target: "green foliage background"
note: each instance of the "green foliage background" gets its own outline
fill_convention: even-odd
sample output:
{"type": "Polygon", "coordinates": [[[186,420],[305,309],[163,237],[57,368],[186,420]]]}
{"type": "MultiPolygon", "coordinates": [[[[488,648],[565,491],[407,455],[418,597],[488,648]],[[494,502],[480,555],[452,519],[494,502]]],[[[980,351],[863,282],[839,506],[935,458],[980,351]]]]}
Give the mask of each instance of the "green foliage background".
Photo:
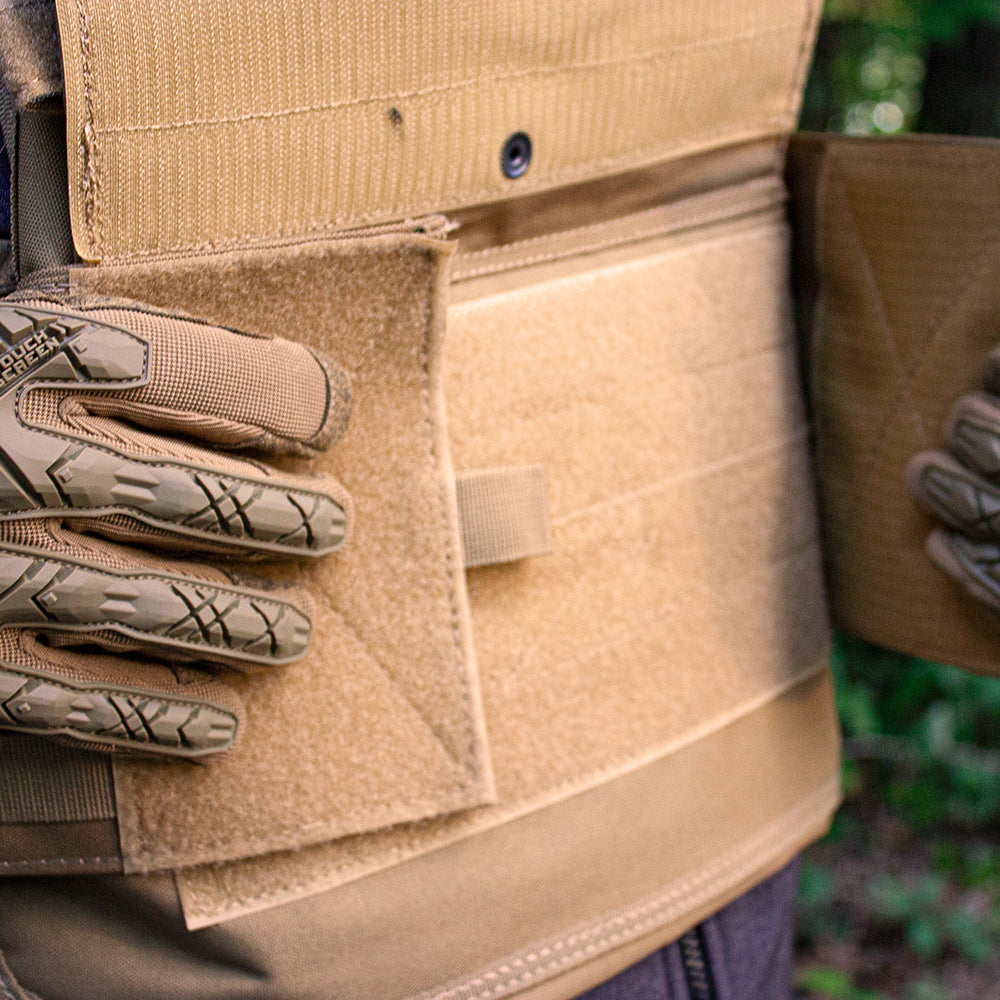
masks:
{"type": "MultiPolygon", "coordinates": [[[[833,660],[839,710],[845,737],[844,806],[827,838],[804,858],[800,890],[798,989],[805,995],[840,1000],[942,1000],[985,995],[1000,979],[1000,682],[881,650],[845,635],[838,635],[833,660]]],[[[1000,0],[828,0],[802,113],[801,128],[876,135],[913,131],[1000,136],[1000,0]]]]}
{"type": "Polygon", "coordinates": [[[802,120],[803,128],[873,134],[915,131],[994,136],[1000,135],[1000,4],[997,0],[827,0],[813,68],[806,91],[802,120]]]}

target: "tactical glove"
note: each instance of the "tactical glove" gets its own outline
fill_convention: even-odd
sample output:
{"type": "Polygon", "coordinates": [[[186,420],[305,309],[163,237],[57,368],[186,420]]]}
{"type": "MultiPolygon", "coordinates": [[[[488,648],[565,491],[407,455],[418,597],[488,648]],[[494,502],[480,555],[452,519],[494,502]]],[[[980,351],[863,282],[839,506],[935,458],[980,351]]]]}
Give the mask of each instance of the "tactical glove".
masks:
{"type": "Polygon", "coordinates": [[[346,426],[351,396],[345,374],[298,343],[256,337],[116,301],[76,305],[70,312],[50,300],[26,299],[0,303],[0,655],[0,726],[93,747],[195,757],[231,747],[244,719],[236,692],[217,677],[179,664],[241,669],[285,663],[303,655],[310,633],[310,599],[300,588],[273,588],[236,574],[233,557],[314,557],[336,551],[346,538],[351,501],[334,479],[280,472],[258,461],[218,450],[249,449],[289,455],[312,455],[338,438],[346,426]]]}
{"type": "Polygon", "coordinates": [[[915,456],[907,466],[907,482],[911,495],[924,510],[943,521],[951,530],[935,530],[927,539],[927,552],[938,566],[957,580],[969,594],[983,602],[1000,617],[1000,347],[989,354],[986,368],[985,389],[964,395],[953,406],[945,425],[945,450],[926,451],[915,456]]]}

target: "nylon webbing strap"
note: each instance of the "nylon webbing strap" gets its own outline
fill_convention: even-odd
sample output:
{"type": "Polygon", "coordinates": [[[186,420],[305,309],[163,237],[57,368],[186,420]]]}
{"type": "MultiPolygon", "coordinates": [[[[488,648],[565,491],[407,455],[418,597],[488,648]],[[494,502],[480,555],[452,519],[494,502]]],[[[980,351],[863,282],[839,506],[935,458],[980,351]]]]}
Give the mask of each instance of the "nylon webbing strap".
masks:
{"type": "Polygon", "coordinates": [[[540,465],[520,467],[506,467],[460,473],[455,477],[465,565],[469,568],[513,561],[552,552],[552,539],[544,468],[540,465]]]}
{"type": "Polygon", "coordinates": [[[0,736],[0,823],[39,823],[84,821],[114,818],[116,814],[110,758],[69,750],[41,739],[12,734],[0,736]]]}

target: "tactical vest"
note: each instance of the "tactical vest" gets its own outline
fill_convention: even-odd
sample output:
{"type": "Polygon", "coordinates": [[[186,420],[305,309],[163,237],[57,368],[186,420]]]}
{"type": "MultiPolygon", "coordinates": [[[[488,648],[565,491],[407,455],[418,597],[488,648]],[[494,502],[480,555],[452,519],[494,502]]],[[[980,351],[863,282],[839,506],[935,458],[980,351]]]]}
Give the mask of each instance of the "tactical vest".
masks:
{"type": "MultiPolygon", "coordinates": [[[[145,302],[225,327],[292,338],[334,356],[350,375],[356,406],[342,446],[317,463],[349,486],[357,512],[350,546],[300,575],[318,607],[311,652],[298,665],[236,680],[251,723],[238,749],[207,766],[91,756],[17,735],[0,735],[0,871],[0,949],[23,986],[43,997],[201,996],[567,999],[666,943],[779,867],[824,830],[838,799],[838,738],[828,673],[827,604],[789,278],[790,239],[783,172],[819,12],[817,0],[659,4],[639,0],[388,4],[201,4],[194,0],[57,0],[60,56],[35,45],[7,60],[16,129],[64,135],[69,186],[62,216],[21,227],[18,256],[35,283],[145,302]],[[70,239],[79,263],[55,266],[70,239]]],[[[801,145],[796,189],[825,196],[817,213],[847,210],[864,160],[801,145]]],[[[863,602],[884,583],[873,570],[859,590],[834,537],[851,512],[832,523],[835,606],[863,602]]],[[[14,172],[23,220],[52,181],[23,157],[14,172]]],[[[843,496],[867,458],[835,454],[821,470],[833,496],[843,496]]],[[[37,41],[32,4],[0,12],[37,41]]],[[[42,158],[59,177],[61,145],[42,158]]],[[[884,409],[865,414],[876,437],[884,409]]],[[[899,493],[914,535],[921,522],[899,493]]]]}

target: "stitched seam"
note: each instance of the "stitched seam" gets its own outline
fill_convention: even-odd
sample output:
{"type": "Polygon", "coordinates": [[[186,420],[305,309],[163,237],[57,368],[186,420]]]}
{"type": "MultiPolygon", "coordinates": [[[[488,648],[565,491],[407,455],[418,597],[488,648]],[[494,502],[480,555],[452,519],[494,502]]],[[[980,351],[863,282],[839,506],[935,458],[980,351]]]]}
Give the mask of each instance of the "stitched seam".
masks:
{"type": "Polygon", "coordinates": [[[103,253],[103,218],[101,213],[97,137],[95,121],[95,103],[88,20],[83,0],[76,0],[79,23],[79,38],[81,65],[81,75],[84,91],[84,127],[80,142],[83,164],[83,175],[81,179],[85,222],[92,246],[99,258],[103,253]]]}
{"type": "MultiPolygon", "coordinates": [[[[504,244],[499,247],[490,247],[462,254],[459,250],[459,263],[466,261],[487,260],[496,253],[497,249],[505,251],[518,251],[545,244],[555,238],[565,238],[570,239],[606,229],[608,226],[632,222],[638,225],[647,219],[654,220],[654,225],[642,230],[636,230],[634,238],[640,239],[644,236],[653,234],[674,224],[685,225],[684,221],[678,222],[674,219],[662,219],[663,206],[657,206],[653,208],[580,227],[571,228],[504,244]]],[[[515,257],[516,262],[530,262],[536,258],[529,257],[525,258],[515,257]]],[[[461,275],[481,273],[462,270],[461,275]]],[[[692,222],[693,226],[701,222],[692,222]]],[[[593,244],[600,247],[605,244],[593,244]]]]}
{"type": "Polygon", "coordinates": [[[802,424],[795,430],[772,442],[698,468],[669,476],[625,494],[619,494],[577,510],[568,512],[552,520],[554,528],[631,501],[659,494],[666,488],[675,484],[698,479],[706,475],[710,475],[789,450],[796,444],[808,438],[810,429],[807,424],[802,424]]]}
{"type": "MultiPolygon", "coordinates": [[[[582,226],[569,228],[503,244],[502,250],[518,250],[544,244],[554,237],[573,238],[613,226],[628,227],[649,218],[664,226],[697,226],[717,221],[728,220],[732,215],[735,196],[746,192],[760,200],[760,204],[739,211],[757,211],[785,201],[784,187],[776,178],[766,177],[736,184],[720,190],[691,195],[673,203],[665,202],[639,212],[629,213],[582,226]],[[695,206],[695,211],[685,217],[681,210],[695,206]],[[674,210],[664,219],[664,209],[669,206],[674,210]]],[[[487,259],[496,252],[497,246],[459,254],[463,260],[487,259]]]]}
{"type": "MultiPolygon", "coordinates": [[[[778,207],[777,203],[751,208],[734,215],[680,222],[665,220],[655,225],[588,244],[579,244],[529,256],[504,259],[470,270],[463,269],[459,261],[453,280],[457,283],[473,278],[500,272],[505,272],[544,263],[552,262],[639,242],[657,237],[678,236],[701,229],[722,228],[760,216],[778,207]]],[[[584,232],[580,230],[556,234],[556,238],[584,232]]],[[[535,238],[541,241],[552,240],[550,236],[535,238]]],[[[485,255],[491,251],[476,251],[485,255]]],[[[762,224],[771,220],[761,218],[762,224]]]]}
{"type": "MultiPolygon", "coordinates": [[[[272,900],[284,900],[288,894],[311,890],[315,887],[315,882],[299,882],[279,889],[267,890],[246,898],[245,902],[252,905],[260,903],[267,904],[272,900]]],[[[410,844],[391,847],[380,856],[388,865],[412,856],[412,848],[410,844]]],[[[206,906],[199,906],[197,898],[201,893],[197,890],[188,890],[192,901],[191,913],[204,916],[216,915],[221,912],[217,904],[212,901],[206,906]]],[[[326,870],[327,874],[335,876],[365,864],[355,856],[348,860],[326,870]]],[[[182,875],[183,871],[175,871],[175,877],[182,875]]]]}
{"type": "MultiPolygon", "coordinates": [[[[246,840],[241,847],[243,854],[239,857],[225,857],[218,861],[207,862],[199,858],[188,861],[178,858],[176,852],[159,852],[152,848],[144,848],[129,856],[132,871],[152,871],[162,867],[183,867],[208,863],[214,865],[279,851],[295,851],[311,845],[307,842],[298,847],[275,846],[274,837],[282,837],[289,834],[328,835],[327,840],[367,833],[374,829],[390,828],[400,823],[399,810],[418,810],[427,815],[439,816],[445,813],[470,808],[466,790],[454,790],[433,798],[415,798],[392,803],[391,807],[370,812],[365,819],[365,826],[355,830],[331,831],[329,823],[317,822],[308,824],[282,825],[270,824],[269,836],[246,840]]],[[[213,851],[221,845],[231,846],[230,837],[203,841],[202,850],[213,851]]]]}
{"type": "MultiPolygon", "coordinates": [[[[843,182],[837,182],[836,189],[851,225],[850,231],[855,250],[863,269],[865,281],[869,291],[868,302],[874,307],[880,331],[884,336],[898,385],[894,405],[890,412],[893,417],[904,402],[908,404],[917,434],[924,444],[928,444],[926,431],[917,413],[911,385],[913,372],[919,365],[919,358],[908,370],[904,368],[892,330],[889,325],[882,294],[877,282],[870,258],[862,243],[859,228],[843,182]]],[[[883,422],[870,451],[863,462],[865,482],[872,463],[880,451],[890,424],[888,420],[883,422]]],[[[951,309],[950,303],[931,325],[931,333],[924,350],[933,341],[935,332],[951,309]]],[[[960,285],[967,283],[967,271],[960,285]]]]}
{"type": "MultiPolygon", "coordinates": [[[[464,655],[457,594],[458,583],[449,520],[449,498],[444,479],[441,457],[438,452],[431,399],[431,346],[436,318],[435,302],[430,291],[425,301],[426,319],[420,357],[421,383],[421,401],[428,456],[436,473],[441,535],[445,548],[444,555],[451,631],[461,699],[466,740],[467,770],[471,774],[472,767],[477,758],[475,734],[472,721],[474,715],[467,672],[470,667],[464,655]]],[[[440,273],[433,273],[432,290],[436,288],[440,273]]],[[[427,259],[429,267],[435,267],[435,259],[428,253],[427,259]]]]}
{"type": "Polygon", "coordinates": [[[500,272],[513,271],[538,264],[545,264],[603,250],[608,250],[660,236],[680,236],[698,229],[723,228],[733,223],[745,221],[758,214],[762,214],[777,206],[769,205],[758,209],[750,209],[746,212],[723,219],[710,219],[674,226],[667,222],[645,229],[589,244],[578,245],[535,255],[504,260],[468,271],[458,268],[453,281],[458,282],[500,272]]]}
{"type": "MultiPolygon", "coordinates": [[[[450,624],[458,668],[459,685],[467,739],[467,762],[463,768],[469,773],[471,764],[476,758],[474,733],[468,721],[472,714],[462,644],[459,614],[455,593],[457,586],[454,562],[450,545],[446,545],[445,557],[450,624]]],[[[427,318],[419,356],[421,379],[420,397],[427,452],[433,468],[440,473],[441,463],[436,449],[430,386],[430,343],[433,333],[431,320],[434,315],[433,302],[428,298],[425,304],[427,318]]],[[[337,610],[334,601],[328,600],[329,608],[357,640],[374,662],[383,672],[406,702],[422,720],[450,760],[461,768],[463,763],[445,744],[435,725],[415,703],[389,668],[373,653],[360,631],[337,610]]],[[[442,478],[439,474],[438,497],[442,537],[450,538],[448,520],[448,500],[442,478]]],[[[456,791],[462,786],[455,785],[456,791]]]]}
{"type": "MultiPolygon", "coordinates": [[[[591,772],[581,780],[568,780],[527,802],[528,812],[551,805],[552,794],[566,791],[572,794],[590,789],[593,779],[613,780],[621,775],[620,765],[636,760],[634,755],[622,758],[616,763],[591,772]]],[[[283,901],[292,893],[322,891],[323,885],[314,878],[308,881],[295,883],[241,898],[240,903],[252,905],[260,903],[266,905],[272,900],[283,901]]],[[[374,870],[427,853],[435,849],[410,838],[404,843],[390,848],[381,854],[374,870]]],[[[775,697],[813,680],[826,671],[825,667],[811,667],[799,673],[788,682],[773,689],[769,695],[775,697]]],[[[373,870],[370,863],[354,857],[325,871],[326,878],[361,868],[360,878],[373,870]]],[[[679,746],[672,743],[664,750],[660,750],[649,762],[661,761],[667,756],[688,745],[693,741],[683,740],[679,746]]],[[[214,900],[210,906],[199,910],[195,902],[190,912],[207,916],[225,913],[214,900]]],[[[501,819],[501,823],[520,818],[525,813],[519,812],[512,815],[506,815],[501,819]]],[[[485,827],[474,826],[470,832],[474,835],[498,824],[490,824],[485,827]]],[[[749,713],[741,713],[735,718],[745,718],[749,713]]],[[[198,895],[197,890],[192,893],[192,899],[198,895]]],[[[714,727],[708,735],[718,732],[714,727]]],[[[450,838],[445,844],[454,842],[450,838]]],[[[464,839],[461,833],[457,839],[464,839]]]]}
{"type": "Polygon", "coordinates": [[[818,807],[835,795],[838,784],[835,780],[826,783],[807,795],[794,806],[720,859],[658,894],[581,931],[568,935],[482,975],[465,981],[442,991],[422,994],[409,1000],[451,1000],[460,996],[467,1000],[489,1000],[504,995],[511,988],[521,986],[575,964],[582,958],[594,955],[641,936],[716,893],[720,886],[752,871],[760,862],[759,855],[764,847],[768,856],[775,854],[775,844],[786,847],[802,837],[798,826],[804,816],[812,816],[818,807]],[[795,824],[795,831],[776,836],[775,828],[795,824]],[[583,946],[570,953],[565,952],[578,945],[583,946]],[[486,987],[479,992],[471,993],[477,987],[486,987]]]}
{"type": "MultiPolygon", "coordinates": [[[[372,651],[357,628],[353,625],[338,611],[330,604],[328,608],[344,626],[358,641],[375,665],[383,672],[397,692],[423,722],[427,729],[449,759],[458,767],[462,767],[461,761],[450,751],[437,731],[433,723],[414,702],[404,687],[388,668],[372,651]]],[[[463,787],[453,782],[453,790],[458,793],[463,787]]]]}
{"type": "Polygon", "coordinates": [[[51,866],[65,864],[75,864],[84,865],[114,863],[120,863],[122,858],[115,856],[107,857],[75,857],[51,858],[28,861],[0,861],[0,868],[18,868],[44,866],[51,866]]]}
{"type": "Polygon", "coordinates": [[[486,88],[517,80],[565,75],[598,69],[641,65],[648,62],[666,61],[686,52],[709,48],[721,48],[758,38],[782,34],[800,28],[800,20],[795,20],[773,26],[714,39],[703,40],[618,58],[540,67],[499,74],[486,70],[479,76],[467,80],[387,94],[381,94],[269,112],[259,112],[220,118],[204,118],[148,125],[108,126],[95,130],[102,136],[181,130],[191,128],[285,119],[291,117],[408,99],[453,93],[476,88],[486,88]]]}
{"type": "MultiPolygon", "coordinates": [[[[471,721],[473,716],[459,621],[459,611],[456,598],[457,578],[450,544],[445,552],[452,635],[455,648],[459,685],[463,705],[469,762],[467,772],[472,778],[471,765],[476,758],[475,734],[471,721]]],[[[417,798],[392,803],[391,809],[371,812],[366,817],[366,829],[379,825],[398,825],[400,810],[433,810],[435,815],[458,808],[468,808],[467,789],[453,783],[451,793],[434,798],[417,798]]],[[[421,384],[421,403],[426,433],[427,448],[435,470],[440,474],[442,462],[436,450],[430,384],[430,345],[433,334],[434,303],[429,296],[426,302],[427,318],[420,356],[421,384]]],[[[272,827],[267,839],[259,838],[244,846],[246,853],[274,850],[274,837],[295,833],[301,834],[329,829],[323,823],[288,825],[278,828],[272,827]]],[[[445,536],[449,537],[447,491],[442,475],[438,475],[438,491],[442,529],[445,536]]],[[[139,864],[158,865],[161,855],[152,848],[144,848],[134,854],[134,861],[139,864]]],[[[226,840],[205,841],[202,848],[209,851],[226,840]]],[[[440,738],[413,703],[409,702],[440,743],[440,738]]],[[[384,666],[372,655],[372,660],[392,678],[384,666]]],[[[176,864],[176,857],[167,853],[168,864],[176,864]]],[[[442,749],[452,760],[456,759],[441,742],[442,749]]],[[[371,656],[370,651],[356,631],[352,629],[371,656]]],[[[350,869],[356,862],[351,861],[344,866],[350,869]]],[[[428,256],[432,267],[434,261],[428,256]]]]}
{"type": "MultiPolygon", "coordinates": [[[[683,482],[688,482],[754,461],[790,450],[797,444],[807,439],[809,432],[808,425],[802,425],[796,431],[773,443],[699,469],[671,476],[624,495],[619,495],[553,519],[553,530],[582,518],[592,517],[602,511],[613,510],[616,506],[650,498],[661,494],[670,487],[683,482]]],[[[635,754],[621,756],[583,775],[560,783],[545,792],[551,795],[587,780],[607,769],[623,765],[635,754]]],[[[548,620],[552,621],[574,600],[591,570],[587,569],[579,575],[568,592],[548,615],[548,620]]],[[[542,631],[523,654],[522,662],[529,664],[540,646],[546,641],[548,635],[542,631]]]]}

